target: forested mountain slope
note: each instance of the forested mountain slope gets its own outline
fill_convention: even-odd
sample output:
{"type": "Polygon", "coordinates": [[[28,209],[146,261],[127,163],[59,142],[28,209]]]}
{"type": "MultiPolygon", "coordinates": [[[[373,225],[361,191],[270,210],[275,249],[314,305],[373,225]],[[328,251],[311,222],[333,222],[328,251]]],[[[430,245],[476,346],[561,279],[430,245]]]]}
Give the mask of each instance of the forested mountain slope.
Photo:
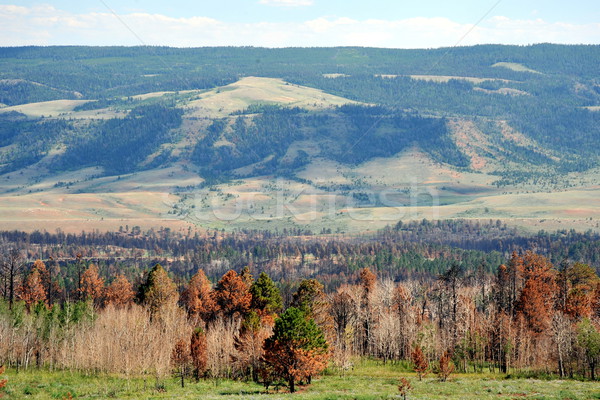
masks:
{"type": "Polygon", "coordinates": [[[208,48],[186,49],[155,47],[34,47],[0,48],[0,189],[4,205],[0,218],[8,227],[25,222],[28,228],[60,226],[60,221],[70,220],[76,230],[89,221],[143,220],[158,225],[171,219],[215,227],[299,225],[343,231],[372,229],[400,219],[497,218],[536,228],[567,226],[596,229],[599,162],[597,148],[600,131],[600,83],[597,76],[600,46],[570,46],[542,44],[527,47],[490,45],[430,50],[404,50],[361,48],[208,48]]]}

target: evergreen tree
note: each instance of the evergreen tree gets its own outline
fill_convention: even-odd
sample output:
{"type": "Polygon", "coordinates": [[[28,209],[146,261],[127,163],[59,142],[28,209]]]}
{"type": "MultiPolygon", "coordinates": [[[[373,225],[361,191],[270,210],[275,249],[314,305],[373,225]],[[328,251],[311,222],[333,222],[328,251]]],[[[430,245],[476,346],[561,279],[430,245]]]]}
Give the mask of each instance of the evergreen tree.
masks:
{"type": "Polygon", "coordinates": [[[249,292],[252,294],[251,308],[265,314],[273,314],[279,312],[283,307],[282,297],[279,290],[269,276],[263,271],[252,285],[249,292]]]}
{"type": "Polygon", "coordinates": [[[290,307],[276,320],[273,335],[266,340],[264,346],[265,352],[264,359],[273,369],[274,374],[279,378],[287,382],[291,392],[295,392],[295,384],[299,381],[310,383],[312,376],[322,371],[326,366],[328,358],[328,345],[322,332],[313,319],[307,318],[305,313],[295,307],[290,307]]]}
{"type": "Polygon", "coordinates": [[[152,314],[154,314],[162,308],[166,306],[177,302],[177,296],[176,285],[169,277],[167,273],[160,264],[156,264],[149,273],[146,282],[142,285],[140,287],[138,294],[138,301],[148,307],[152,314]]]}
{"type": "Polygon", "coordinates": [[[585,318],[577,325],[577,343],[583,351],[590,370],[590,376],[593,381],[597,378],[595,373],[596,367],[600,361],[600,331],[593,325],[589,319],[585,318]]]}

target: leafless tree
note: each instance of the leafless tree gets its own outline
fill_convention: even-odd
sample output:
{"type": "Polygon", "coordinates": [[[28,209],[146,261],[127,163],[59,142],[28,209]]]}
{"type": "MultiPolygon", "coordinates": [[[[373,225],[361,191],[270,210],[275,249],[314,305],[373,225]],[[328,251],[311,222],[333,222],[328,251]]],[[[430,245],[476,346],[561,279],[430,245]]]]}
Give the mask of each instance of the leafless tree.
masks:
{"type": "Polygon", "coordinates": [[[1,262],[1,270],[3,281],[3,293],[5,300],[8,300],[10,309],[12,309],[19,280],[25,268],[24,258],[22,252],[16,248],[11,248],[4,252],[3,251],[4,256],[1,262]]]}

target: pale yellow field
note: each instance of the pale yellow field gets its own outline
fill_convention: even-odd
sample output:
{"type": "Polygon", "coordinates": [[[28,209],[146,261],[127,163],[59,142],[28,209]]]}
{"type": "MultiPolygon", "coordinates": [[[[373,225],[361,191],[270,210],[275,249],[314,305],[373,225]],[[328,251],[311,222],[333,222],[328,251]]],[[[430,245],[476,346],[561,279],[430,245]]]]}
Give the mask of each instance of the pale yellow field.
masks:
{"type": "Polygon", "coordinates": [[[191,94],[200,93],[203,91],[201,90],[185,90],[181,91],[177,91],[179,92],[171,91],[166,91],[152,92],[133,96],[131,97],[137,100],[145,100],[147,99],[161,97],[166,95],[187,94],[191,94]]]}
{"type": "MultiPolygon", "coordinates": [[[[352,232],[377,229],[400,220],[437,219],[441,218],[500,219],[512,224],[523,226],[529,230],[569,228],[600,231],[598,224],[600,217],[600,186],[579,187],[570,190],[550,193],[526,189],[499,189],[489,185],[498,178],[484,173],[457,172],[433,162],[425,155],[413,149],[393,157],[373,160],[355,167],[343,166],[330,161],[318,160],[310,164],[299,176],[313,184],[301,183],[284,179],[274,179],[268,176],[237,181],[231,184],[220,184],[216,192],[205,189],[188,200],[194,207],[188,219],[204,226],[239,228],[247,225],[263,228],[283,227],[292,225],[305,226],[317,231],[323,227],[352,232]],[[362,194],[367,201],[358,204],[352,193],[362,194]],[[349,192],[338,187],[346,184],[355,188],[349,192]],[[360,178],[363,186],[357,185],[356,178],[360,178]]],[[[595,175],[588,177],[592,181],[595,175]]]]}
{"type": "MultiPolygon", "coordinates": [[[[568,228],[599,231],[600,211],[600,187],[552,193],[501,193],[497,191],[473,193],[478,187],[464,183],[462,193],[453,193],[439,187],[443,179],[452,179],[440,170],[437,175],[429,170],[430,183],[413,181],[414,186],[405,193],[403,183],[390,184],[395,175],[387,170],[388,176],[379,175],[371,177],[387,184],[380,189],[363,189],[371,198],[366,204],[358,205],[348,192],[319,190],[311,185],[281,179],[277,180],[267,177],[247,179],[219,186],[217,192],[205,189],[186,194],[185,198],[162,191],[135,190],[111,193],[60,193],[58,188],[48,192],[18,195],[5,195],[0,198],[0,229],[71,229],[75,231],[86,229],[111,229],[125,224],[152,227],[166,226],[187,227],[190,221],[200,227],[233,228],[248,227],[265,228],[305,226],[317,231],[322,227],[354,232],[377,229],[400,220],[459,218],[490,220],[500,219],[509,223],[524,226],[530,230],[568,228]]],[[[363,166],[365,171],[375,167],[375,161],[371,167],[363,166]]],[[[411,177],[402,179],[410,184],[411,177]]]]}
{"type": "Polygon", "coordinates": [[[186,228],[191,225],[178,215],[168,213],[178,201],[178,197],[161,192],[138,192],[83,194],[40,193],[17,196],[6,196],[0,197],[0,230],[15,229],[30,231],[35,230],[43,230],[52,231],[58,228],[66,232],[80,232],[84,230],[112,230],[125,225],[133,226],[137,225],[146,229],[167,226],[174,228],[186,228]]]}
{"type": "Polygon", "coordinates": [[[353,102],[344,98],[328,94],[320,90],[287,83],[281,79],[254,77],[245,77],[235,83],[200,94],[200,99],[192,101],[188,104],[188,115],[198,117],[219,117],[227,115],[233,112],[243,110],[253,104],[276,104],[311,109],[342,105],[353,102]]]}
{"type": "Polygon", "coordinates": [[[330,73],[326,74],[321,75],[326,78],[335,78],[343,77],[347,77],[351,76],[346,74],[340,73],[330,73]]]}
{"type": "MultiPolygon", "coordinates": [[[[199,176],[175,167],[116,177],[103,177],[56,188],[49,182],[42,181],[32,187],[40,193],[28,193],[24,190],[0,196],[0,229],[55,229],[59,227],[64,230],[115,229],[124,224],[151,227],[169,226],[186,227],[190,222],[201,228],[235,228],[248,227],[271,229],[295,226],[307,227],[315,231],[325,227],[350,233],[377,229],[400,220],[441,219],[445,218],[496,219],[526,227],[531,230],[567,228],[600,230],[600,186],[590,186],[554,193],[515,191],[490,187],[491,175],[451,171],[413,150],[388,159],[376,159],[353,168],[339,166],[321,160],[309,165],[303,175],[311,184],[265,176],[239,180],[217,186],[217,190],[199,189],[177,195],[175,186],[195,185],[202,181],[199,176]],[[340,184],[355,185],[357,176],[364,182],[349,192],[338,188],[340,184]],[[353,193],[363,194],[367,199],[363,204],[353,199],[353,193]]],[[[71,173],[62,177],[75,179],[93,174],[93,169],[79,174],[71,173]]]]}
{"type": "Polygon", "coordinates": [[[30,117],[37,118],[41,117],[85,119],[98,119],[121,118],[125,116],[127,112],[112,110],[107,108],[103,109],[82,111],[73,111],[73,109],[79,105],[84,104],[92,100],[54,100],[43,102],[33,103],[1,108],[0,112],[5,112],[16,111],[24,114],[30,117]]]}
{"type": "Polygon", "coordinates": [[[89,100],[53,100],[55,101],[50,101],[26,104],[8,107],[3,108],[0,112],[16,111],[32,117],[39,117],[43,116],[50,117],[55,117],[61,114],[72,112],[73,109],[77,106],[89,102],[89,100]]]}
{"type": "Polygon", "coordinates": [[[514,71],[521,72],[528,72],[532,73],[541,74],[541,72],[531,69],[522,64],[518,63],[508,62],[499,62],[494,64],[493,63],[492,67],[500,67],[509,69],[514,71]]]}

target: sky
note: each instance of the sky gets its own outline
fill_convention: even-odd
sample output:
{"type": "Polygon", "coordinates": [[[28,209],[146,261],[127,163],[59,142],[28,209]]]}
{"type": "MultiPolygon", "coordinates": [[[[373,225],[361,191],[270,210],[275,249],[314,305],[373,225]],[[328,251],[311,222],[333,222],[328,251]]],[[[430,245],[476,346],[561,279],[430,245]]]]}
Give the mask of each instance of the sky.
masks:
{"type": "Polygon", "coordinates": [[[63,0],[49,1],[27,0],[0,1],[0,46],[45,45],[164,45],[180,47],[224,46],[305,47],[320,46],[359,46],[401,48],[430,48],[491,43],[524,45],[545,42],[572,44],[600,44],[600,3],[596,0],[441,0],[221,0],[63,0]]]}

